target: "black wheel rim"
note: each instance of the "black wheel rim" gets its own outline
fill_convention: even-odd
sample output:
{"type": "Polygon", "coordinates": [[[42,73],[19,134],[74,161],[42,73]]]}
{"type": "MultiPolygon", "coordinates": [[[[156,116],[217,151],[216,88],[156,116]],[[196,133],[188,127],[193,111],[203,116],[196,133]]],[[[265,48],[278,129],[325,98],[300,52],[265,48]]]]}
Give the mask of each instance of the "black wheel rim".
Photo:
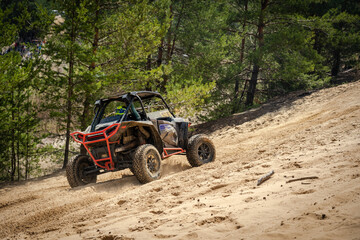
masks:
{"type": "Polygon", "coordinates": [[[204,143],[203,143],[199,146],[198,151],[198,155],[200,160],[205,163],[211,161],[212,152],[210,146],[208,144],[204,143]]]}
{"type": "Polygon", "coordinates": [[[147,156],[147,167],[149,171],[151,174],[155,174],[159,171],[160,167],[160,163],[158,158],[152,153],[149,153],[147,156]]]}

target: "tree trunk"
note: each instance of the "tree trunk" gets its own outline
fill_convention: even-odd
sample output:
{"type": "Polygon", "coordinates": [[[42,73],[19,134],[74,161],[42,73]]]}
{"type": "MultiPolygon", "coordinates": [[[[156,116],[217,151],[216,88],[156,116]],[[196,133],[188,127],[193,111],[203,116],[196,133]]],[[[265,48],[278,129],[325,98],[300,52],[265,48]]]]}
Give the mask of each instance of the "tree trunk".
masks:
{"type": "MultiPolygon", "coordinates": [[[[83,110],[82,114],[80,118],[80,126],[82,130],[86,129],[88,124],[87,120],[90,113],[91,96],[90,96],[89,92],[85,92],[85,98],[83,102],[83,110]]],[[[92,45],[93,49],[92,52],[93,52],[93,56],[95,56],[97,52],[99,39],[99,27],[98,29],[97,23],[99,15],[99,1],[96,1],[97,10],[95,12],[95,16],[94,23],[95,21],[94,28],[94,36],[92,45]]],[[[92,61],[89,67],[89,71],[93,71],[95,68],[95,61],[92,61]]]]}
{"type": "MultiPolygon", "coordinates": [[[[65,148],[63,166],[62,168],[65,169],[68,162],[69,153],[70,133],[71,129],[72,109],[73,86],[73,79],[74,57],[74,46],[71,46],[71,48],[69,54],[69,62],[68,79],[68,83],[66,107],[67,116],[66,125],[66,135],[65,148]]],[[[74,16],[75,14],[73,10],[72,23],[72,27],[70,35],[71,43],[74,44],[76,39],[75,38],[75,27],[74,16]]]]}
{"type": "Polygon", "coordinates": [[[145,69],[149,71],[150,71],[152,66],[151,65],[151,55],[150,53],[147,57],[147,60],[145,69]]]}
{"type": "MultiPolygon", "coordinates": [[[[14,181],[14,179],[16,168],[16,164],[15,147],[15,125],[14,127],[15,115],[14,110],[11,110],[11,116],[13,128],[12,126],[11,131],[11,171],[10,173],[11,181],[14,181]]],[[[12,102],[13,104],[13,99],[14,97],[12,93],[12,95],[12,102]]]]}
{"type": "MultiPolygon", "coordinates": [[[[169,63],[170,59],[171,49],[171,44],[172,34],[171,30],[172,26],[172,21],[170,21],[169,30],[168,28],[167,44],[166,43],[167,47],[167,51],[166,58],[167,63],[169,63]]],[[[170,18],[174,17],[173,16],[173,8],[171,3],[170,8],[170,14],[171,12],[170,18]]]]}
{"type": "MultiPolygon", "coordinates": [[[[147,57],[147,61],[146,63],[145,70],[150,71],[152,67],[151,60],[151,55],[150,53],[147,57]]],[[[151,91],[151,82],[149,81],[147,81],[145,89],[147,91],[151,91]]]]}
{"type": "Polygon", "coordinates": [[[29,155],[29,127],[27,123],[26,126],[26,137],[25,154],[25,180],[27,180],[29,171],[29,159],[28,161],[29,155]]]}
{"type": "Polygon", "coordinates": [[[269,2],[269,0],[262,0],[261,3],[261,9],[258,24],[258,37],[257,35],[258,41],[258,49],[259,53],[258,57],[254,60],[254,63],[251,77],[246,99],[245,106],[249,106],[253,105],[256,89],[259,72],[260,67],[260,63],[262,59],[262,48],[264,44],[264,30],[265,24],[264,19],[265,15],[265,11],[268,6],[269,2]]]}
{"type": "Polygon", "coordinates": [[[85,130],[86,129],[88,124],[87,120],[90,113],[90,95],[87,91],[85,94],[85,98],[83,102],[83,110],[82,114],[80,118],[80,126],[81,130],[85,130]]]}
{"type": "MultiPolygon", "coordinates": [[[[25,154],[25,180],[27,180],[30,176],[29,158],[29,147],[30,141],[29,136],[30,125],[29,121],[26,121],[26,137],[25,154]]],[[[27,98],[27,102],[26,109],[27,114],[25,115],[29,116],[30,114],[30,109],[29,109],[31,105],[30,99],[28,93],[26,97],[27,98]]]]}
{"type": "Polygon", "coordinates": [[[158,48],[158,54],[156,64],[157,62],[157,67],[160,67],[162,63],[163,56],[164,42],[164,38],[162,38],[161,41],[160,46],[158,48]]]}
{"type": "MultiPolygon", "coordinates": [[[[171,31],[172,23],[171,21],[169,26],[167,42],[166,62],[169,63],[170,63],[171,60],[174,53],[175,46],[177,37],[177,32],[179,28],[185,5],[185,3],[183,0],[181,9],[179,13],[178,19],[176,23],[175,28],[172,35],[171,31]]],[[[165,74],[163,77],[163,81],[160,84],[160,89],[164,92],[166,92],[166,85],[169,79],[169,76],[165,74]]],[[[170,7],[171,17],[173,17],[173,7],[171,4],[170,7]]],[[[162,50],[161,53],[162,55],[162,50]]]]}
{"type": "Polygon", "coordinates": [[[315,29],[314,32],[314,42],[313,49],[317,51],[318,54],[321,54],[322,43],[321,40],[321,31],[319,29],[315,29]]]}
{"type": "Polygon", "coordinates": [[[335,77],[336,76],[338,75],[340,67],[340,61],[341,57],[340,52],[337,48],[334,52],[333,57],[333,63],[331,71],[331,75],[335,77]]]}
{"type": "Polygon", "coordinates": [[[72,111],[72,105],[73,85],[73,81],[72,77],[73,67],[73,60],[74,62],[73,55],[73,49],[71,49],[70,56],[69,69],[68,86],[67,101],[67,105],[66,109],[67,113],[66,130],[65,152],[64,156],[63,169],[65,169],[68,161],[69,152],[70,134],[71,127],[72,111]]]}
{"type": "MultiPolygon", "coordinates": [[[[239,111],[239,107],[241,103],[242,98],[240,98],[240,101],[238,101],[239,91],[240,80],[239,77],[236,77],[234,91],[234,101],[235,103],[233,107],[232,113],[239,111]]],[[[244,56],[245,42],[245,35],[242,39],[241,43],[240,56],[240,60],[239,64],[242,65],[243,63],[244,56]]],[[[243,24],[242,28],[243,32],[245,31],[247,18],[246,17],[248,6],[248,0],[246,0],[244,4],[244,15],[243,24]]],[[[246,87],[246,82],[244,82],[244,90],[246,87]]]]}
{"type": "MultiPolygon", "coordinates": [[[[20,116],[19,101],[17,104],[17,144],[16,149],[17,167],[17,181],[20,181],[20,140],[20,129],[21,131],[19,124],[21,124],[20,120],[20,116]]],[[[18,98],[20,98],[20,90],[18,85],[18,98]]]]}
{"type": "Polygon", "coordinates": [[[248,89],[246,101],[245,105],[248,106],[249,106],[253,105],[253,101],[255,96],[257,82],[259,70],[259,65],[254,63],[251,78],[249,83],[249,87],[248,89]]]}
{"type": "Polygon", "coordinates": [[[173,40],[172,41],[171,48],[170,52],[168,49],[168,60],[170,61],[174,52],[175,48],[175,44],[177,39],[177,32],[179,28],[185,5],[185,4],[184,0],[182,3],[182,7],[179,14],[178,19],[178,20],[175,27],[173,40]]]}
{"type": "MultiPolygon", "coordinates": [[[[99,13],[99,1],[96,1],[96,4],[97,8],[95,12],[95,16],[94,23],[95,21],[94,28],[94,33],[95,31],[93,42],[92,44],[93,48],[93,54],[95,57],[98,48],[99,36],[99,29],[97,23],[98,25],[99,13]]],[[[90,68],[88,69],[93,70],[95,69],[95,64],[94,60],[91,64],[90,68]]]]}
{"type": "Polygon", "coordinates": [[[20,181],[21,174],[20,161],[20,143],[19,134],[18,132],[17,147],[17,155],[16,153],[17,157],[17,181],[20,181]]]}

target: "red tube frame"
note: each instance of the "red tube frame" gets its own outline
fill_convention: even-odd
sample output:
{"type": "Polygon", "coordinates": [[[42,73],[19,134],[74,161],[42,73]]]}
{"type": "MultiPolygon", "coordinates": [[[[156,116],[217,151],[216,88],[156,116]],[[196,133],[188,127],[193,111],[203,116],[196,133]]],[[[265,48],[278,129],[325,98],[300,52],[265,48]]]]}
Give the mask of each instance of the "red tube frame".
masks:
{"type": "MultiPolygon", "coordinates": [[[[110,148],[110,144],[115,143],[117,142],[110,142],[109,139],[111,137],[117,132],[121,124],[117,123],[115,123],[104,129],[103,130],[85,134],[86,133],[79,132],[75,132],[71,133],[71,135],[75,141],[82,144],[85,148],[96,165],[102,168],[104,168],[104,167],[99,164],[98,162],[104,161],[108,160],[108,162],[105,162],[105,168],[107,170],[114,170],[115,168],[110,148]],[[89,144],[100,142],[104,142],[102,141],[106,141],[107,146],[108,154],[109,157],[105,158],[95,159],[95,158],[89,149],[88,144],[89,144]],[[101,139],[95,140],[93,141],[84,141],[90,136],[101,136],[101,134],[105,138],[101,139]],[[105,132],[114,127],[115,126],[116,126],[115,130],[113,130],[109,135],[105,132]],[[82,137],[82,141],[81,141],[76,137],[80,134],[82,137]]],[[[127,126],[122,126],[125,127],[127,126]]]]}
{"type": "MultiPolygon", "coordinates": [[[[115,123],[104,129],[103,130],[90,133],[84,133],[76,131],[76,132],[71,133],[71,135],[75,141],[82,144],[85,148],[96,165],[102,168],[104,168],[104,166],[101,165],[97,162],[108,161],[109,162],[105,162],[105,168],[106,170],[114,170],[115,168],[110,148],[110,144],[118,143],[116,142],[110,142],[109,140],[119,129],[121,125],[122,124],[116,123],[115,123]],[[89,149],[87,145],[100,142],[104,142],[102,141],[106,141],[107,148],[109,157],[105,158],[95,159],[95,158],[89,149]],[[91,136],[101,136],[101,134],[104,138],[92,141],[86,141],[87,138],[91,136]],[[112,128],[116,126],[115,130],[113,130],[108,136],[105,132],[112,128]],[[82,141],[78,139],[80,134],[82,137],[82,141]]],[[[186,150],[181,148],[163,148],[162,159],[168,158],[168,157],[182,153],[186,153],[186,150]],[[169,154],[168,151],[176,151],[176,152],[169,154]]],[[[126,125],[125,125],[120,128],[126,128],[126,125]]]]}
{"type": "Polygon", "coordinates": [[[168,157],[182,153],[187,152],[184,149],[180,148],[163,148],[162,159],[168,158],[168,157]],[[167,151],[177,151],[177,152],[170,154],[169,155],[167,151]]]}

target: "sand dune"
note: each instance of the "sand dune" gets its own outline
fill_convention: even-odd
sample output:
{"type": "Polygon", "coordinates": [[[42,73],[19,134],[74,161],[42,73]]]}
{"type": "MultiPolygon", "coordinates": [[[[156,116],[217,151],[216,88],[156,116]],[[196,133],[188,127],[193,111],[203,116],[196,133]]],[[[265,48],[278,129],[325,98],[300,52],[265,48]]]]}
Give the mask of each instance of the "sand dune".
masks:
{"type": "Polygon", "coordinates": [[[0,190],[0,238],[7,239],[204,239],[360,239],[360,81],[331,88],[307,93],[295,93],[285,100],[280,98],[260,108],[201,126],[196,130],[208,132],[216,145],[217,161],[198,168],[191,168],[184,156],[175,156],[164,161],[164,173],[162,179],[145,185],[140,185],[129,170],[101,175],[97,183],[73,189],[69,188],[64,172],[14,185],[3,186],[0,190]],[[258,179],[272,170],[276,171],[274,175],[260,186],[256,185],[258,179]],[[312,176],[317,178],[285,183],[289,180],[312,176]]]}

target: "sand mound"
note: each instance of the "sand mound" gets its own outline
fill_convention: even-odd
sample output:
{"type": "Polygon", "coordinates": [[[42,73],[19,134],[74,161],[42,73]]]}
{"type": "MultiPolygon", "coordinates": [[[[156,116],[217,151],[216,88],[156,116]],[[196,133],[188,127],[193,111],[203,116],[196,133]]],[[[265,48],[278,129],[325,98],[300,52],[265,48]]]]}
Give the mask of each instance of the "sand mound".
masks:
{"type": "Polygon", "coordinates": [[[279,99],[260,108],[209,124],[197,130],[208,129],[217,149],[217,162],[191,169],[184,156],[176,156],[164,161],[164,175],[162,179],[145,185],[140,185],[129,170],[101,175],[98,183],[70,190],[63,172],[21,184],[3,186],[0,190],[0,238],[9,239],[204,239],[360,239],[360,81],[328,89],[297,94],[285,101],[279,99]],[[260,186],[256,185],[258,179],[272,170],[276,171],[274,175],[260,186]],[[303,177],[315,177],[298,181],[286,182],[303,177]]]}

